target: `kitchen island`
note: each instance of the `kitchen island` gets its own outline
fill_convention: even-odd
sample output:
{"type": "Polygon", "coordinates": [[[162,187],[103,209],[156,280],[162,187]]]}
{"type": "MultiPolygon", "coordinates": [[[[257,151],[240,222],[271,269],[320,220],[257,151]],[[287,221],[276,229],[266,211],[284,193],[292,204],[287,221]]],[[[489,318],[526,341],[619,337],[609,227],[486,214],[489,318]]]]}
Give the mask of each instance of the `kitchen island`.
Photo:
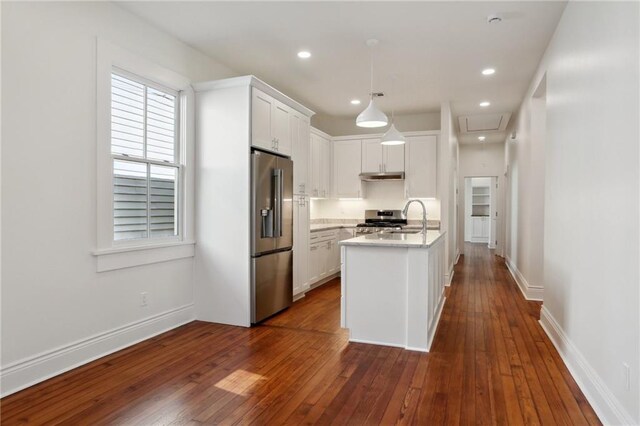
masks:
{"type": "Polygon", "coordinates": [[[342,273],[341,326],[349,329],[350,341],[399,347],[424,352],[429,351],[444,303],[444,233],[437,231],[427,231],[426,235],[419,233],[377,233],[341,241],[342,273]]]}

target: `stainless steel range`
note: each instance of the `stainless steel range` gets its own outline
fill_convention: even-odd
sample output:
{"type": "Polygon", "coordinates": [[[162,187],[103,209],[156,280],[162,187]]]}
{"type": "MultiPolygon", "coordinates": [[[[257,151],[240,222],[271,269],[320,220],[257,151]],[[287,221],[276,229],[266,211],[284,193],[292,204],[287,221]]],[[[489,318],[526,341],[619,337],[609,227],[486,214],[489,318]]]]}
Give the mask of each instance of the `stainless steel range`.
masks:
{"type": "Polygon", "coordinates": [[[370,234],[387,231],[400,230],[407,225],[407,221],[406,217],[401,210],[365,210],[365,222],[357,225],[356,236],[370,234]]]}

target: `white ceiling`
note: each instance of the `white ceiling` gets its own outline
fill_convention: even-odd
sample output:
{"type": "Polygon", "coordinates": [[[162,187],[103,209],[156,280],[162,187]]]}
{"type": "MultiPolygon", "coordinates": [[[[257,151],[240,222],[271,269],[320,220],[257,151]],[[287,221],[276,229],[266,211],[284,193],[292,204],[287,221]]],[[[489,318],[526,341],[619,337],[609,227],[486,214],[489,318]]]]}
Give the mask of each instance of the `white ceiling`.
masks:
{"type": "MultiPolygon", "coordinates": [[[[374,53],[375,67],[374,90],[387,94],[378,104],[388,113],[393,106],[399,114],[438,111],[442,101],[450,100],[455,115],[513,112],[517,109],[565,6],[564,2],[303,2],[118,2],[123,7],[242,74],[253,74],[319,113],[334,116],[355,116],[364,108],[369,91],[369,51],[364,42],[371,37],[381,40],[374,53]],[[487,24],[486,16],[497,12],[504,20],[498,24],[487,24]],[[302,48],[312,53],[311,59],[301,60],[295,55],[302,48]],[[495,67],[496,73],[489,77],[481,75],[481,69],[495,67]],[[354,106],[348,102],[353,98],[360,98],[364,105],[354,106]],[[485,99],[492,105],[484,109],[477,105],[485,99]]],[[[460,135],[461,142],[477,141],[477,136],[460,135]]],[[[504,138],[501,133],[490,138],[504,138]]]]}

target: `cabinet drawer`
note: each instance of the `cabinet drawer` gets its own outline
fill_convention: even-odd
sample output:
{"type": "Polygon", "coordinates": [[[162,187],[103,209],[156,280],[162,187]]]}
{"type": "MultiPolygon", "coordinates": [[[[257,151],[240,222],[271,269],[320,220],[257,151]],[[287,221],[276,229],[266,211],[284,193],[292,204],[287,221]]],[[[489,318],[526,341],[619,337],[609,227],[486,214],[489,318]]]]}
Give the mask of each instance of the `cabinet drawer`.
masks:
{"type": "Polygon", "coordinates": [[[333,230],[329,231],[321,231],[311,232],[310,235],[310,241],[311,243],[320,242],[324,242],[332,239],[336,239],[338,231],[336,230],[333,230]]]}

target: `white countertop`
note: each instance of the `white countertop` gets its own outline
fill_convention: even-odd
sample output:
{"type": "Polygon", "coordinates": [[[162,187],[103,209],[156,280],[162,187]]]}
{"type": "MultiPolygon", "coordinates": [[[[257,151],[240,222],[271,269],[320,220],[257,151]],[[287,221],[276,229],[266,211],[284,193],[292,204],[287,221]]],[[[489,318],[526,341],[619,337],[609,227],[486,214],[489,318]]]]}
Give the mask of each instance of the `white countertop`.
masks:
{"type": "Polygon", "coordinates": [[[310,227],[310,231],[312,232],[317,231],[321,231],[337,229],[346,228],[350,229],[356,227],[356,224],[336,223],[319,223],[317,224],[311,224],[310,227]]]}
{"type": "Polygon", "coordinates": [[[426,238],[422,233],[413,234],[393,233],[384,233],[370,234],[342,241],[338,244],[348,246],[372,246],[389,247],[412,248],[429,248],[441,238],[444,234],[439,231],[431,230],[427,230],[426,238]]]}

